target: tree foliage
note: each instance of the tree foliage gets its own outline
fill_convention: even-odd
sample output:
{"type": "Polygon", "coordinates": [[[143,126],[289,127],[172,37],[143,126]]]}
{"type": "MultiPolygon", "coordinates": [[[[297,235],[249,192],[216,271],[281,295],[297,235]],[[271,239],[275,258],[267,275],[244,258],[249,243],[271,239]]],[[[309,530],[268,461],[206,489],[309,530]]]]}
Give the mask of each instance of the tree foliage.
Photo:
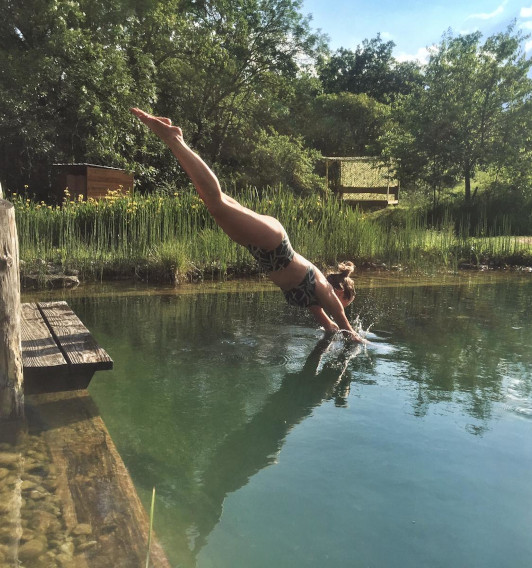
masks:
{"type": "Polygon", "coordinates": [[[307,114],[308,120],[302,126],[302,131],[309,144],[328,156],[354,156],[377,155],[381,152],[376,142],[383,131],[389,108],[366,94],[356,94],[345,92],[334,94],[323,94],[315,97],[309,106],[307,114]]]}
{"type": "Polygon", "coordinates": [[[272,130],[268,132],[263,130],[259,134],[257,141],[249,156],[249,163],[245,169],[245,177],[240,182],[251,183],[260,187],[269,185],[274,186],[282,185],[293,188],[297,194],[302,195],[313,193],[320,193],[325,190],[324,180],[315,173],[316,162],[320,157],[319,152],[306,147],[301,137],[293,137],[279,134],[272,130]]]}
{"type": "Polygon", "coordinates": [[[288,184],[301,194],[321,186],[313,171],[320,155],[383,155],[397,160],[402,179],[420,181],[438,190],[464,178],[466,196],[471,195],[471,180],[476,170],[493,170],[501,181],[511,179],[513,184],[531,186],[532,121],[530,63],[524,55],[524,37],[512,27],[483,41],[479,33],[455,37],[448,32],[424,69],[413,63],[399,63],[393,56],[394,42],[384,42],[380,36],[363,42],[353,51],[342,48],[331,54],[322,35],[313,32],[297,0],[0,0],[0,179],[8,189],[19,190],[26,184],[31,192],[46,189],[52,162],[89,162],[133,170],[143,189],[178,180],[183,175],[169,151],[128,114],[129,106],[139,106],[160,115],[169,116],[183,128],[187,140],[207,159],[223,180],[237,184],[288,184]]]}
{"type": "Polygon", "coordinates": [[[1,175],[9,186],[42,184],[52,162],[87,161],[140,170],[141,180],[154,182],[153,173],[160,170],[167,179],[177,174],[174,163],[155,141],[130,119],[127,108],[136,105],[173,118],[181,123],[191,143],[213,163],[239,165],[239,139],[252,139],[264,125],[259,124],[261,104],[271,105],[287,79],[295,80],[302,56],[310,56],[322,40],[310,31],[308,20],[301,15],[297,0],[221,0],[200,2],[177,0],[69,0],[1,0],[2,23],[0,45],[0,111],[1,175]]]}
{"type": "Polygon", "coordinates": [[[89,1],[70,2],[35,0],[2,0],[2,19],[0,33],[0,139],[1,143],[0,168],[8,186],[15,187],[23,182],[32,188],[45,183],[51,163],[67,161],[93,161],[127,167],[131,162],[132,137],[126,110],[138,99],[153,99],[154,93],[150,80],[151,62],[124,49],[129,31],[123,22],[127,15],[125,6],[117,2],[100,3],[89,1]]]}
{"type": "Polygon", "coordinates": [[[319,67],[319,75],[326,93],[336,93],[347,92],[355,94],[366,94],[382,103],[394,98],[398,95],[409,93],[415,85],[420,84],[420,73],[419,66],[413,62],[397,62],[391,53],[395,45],[393,41],[384,42],[378,34],[374,39],[366,40],[353,51],[343,48],[338,49],[331,57],[321,57],[319,67]]]}
{"type": "Polygon", "coordinates": [[[504,32],[490,37],[482,44],[480,32],[455,37],[449,32],[443,38],[438,48],[432,52],[424,73],[424,84],[414,92],[401,98],[394,107],[395,124],[382,139],[389,155],[399,159],[401,178],[420,180],[435,189],[451,185],[460,179],[464,180],[465,199],[471,198],[471,181],[476,171],[504,167],[509,164],[520,169],[530,162],[530,139],[529,132],[532,83],[528,75],[532,62],[525,57],[523,44],[526,38],[511,27],[504,32]]]}

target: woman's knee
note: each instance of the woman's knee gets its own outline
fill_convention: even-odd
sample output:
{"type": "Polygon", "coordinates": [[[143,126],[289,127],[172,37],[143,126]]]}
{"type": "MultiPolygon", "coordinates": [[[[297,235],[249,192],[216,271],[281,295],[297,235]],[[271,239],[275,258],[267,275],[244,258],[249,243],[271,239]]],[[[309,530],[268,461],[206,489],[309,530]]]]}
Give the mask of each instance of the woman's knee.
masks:
{"type": "Polygon", "coordinates": [[[224,194],[221,193],[218,195],[209,196],[207,199],[204,199],[204,203],[208,210],[211,215],[215,218],[223,213],[227,209],[227,204],[224,199],[224,194]]]}

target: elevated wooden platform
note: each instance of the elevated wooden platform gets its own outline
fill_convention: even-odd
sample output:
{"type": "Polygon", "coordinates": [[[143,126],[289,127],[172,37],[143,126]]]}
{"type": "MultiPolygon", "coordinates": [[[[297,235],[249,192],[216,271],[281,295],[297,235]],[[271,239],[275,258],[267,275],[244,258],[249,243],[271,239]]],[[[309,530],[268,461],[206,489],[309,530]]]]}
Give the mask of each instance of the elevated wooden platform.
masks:
{"type": "Polygon", "coordinates": [[[64,301],[22,304],[21,325],[21,335],[24,376],[24,394],[34,394],[86,389],[96,371],[113,369],[113,361],[109,356],[96,342],[89,331],[64,301]]]}
{"type": "Polygon", "coordinates": [[[339,187],[338,192],[343,200],[353,205],[380,207],[384,208],[390,205],[398,205],[399,187],[399,186],[374,187],[339,187]]]}
{"type": "Polygon", "coordinates": [[[391,205],[397,205],[399,198],[399,182],[394,178],[391,165],[383,163],[379,157],[362,157],[324,157],[326,172],[326,187],[337,193],[342,200],[352,205],[367,209],[385,208],[391,205]]]}

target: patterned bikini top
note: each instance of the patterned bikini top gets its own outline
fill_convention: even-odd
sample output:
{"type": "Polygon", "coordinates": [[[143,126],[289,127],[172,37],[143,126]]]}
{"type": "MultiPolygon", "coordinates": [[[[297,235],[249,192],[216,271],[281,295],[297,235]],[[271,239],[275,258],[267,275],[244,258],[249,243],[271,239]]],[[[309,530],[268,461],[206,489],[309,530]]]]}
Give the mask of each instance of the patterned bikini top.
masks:
{"type": "Polygon", "coordinates": [[[285,236],[279,245],[274,250],[265,250],[253,245],[247,245],[246,247],[248,250],[257,261],[261,270],[265,272],[273,272],[287,267],[293,259],[295,252],[291,245],[287,236],[285,236]]]}

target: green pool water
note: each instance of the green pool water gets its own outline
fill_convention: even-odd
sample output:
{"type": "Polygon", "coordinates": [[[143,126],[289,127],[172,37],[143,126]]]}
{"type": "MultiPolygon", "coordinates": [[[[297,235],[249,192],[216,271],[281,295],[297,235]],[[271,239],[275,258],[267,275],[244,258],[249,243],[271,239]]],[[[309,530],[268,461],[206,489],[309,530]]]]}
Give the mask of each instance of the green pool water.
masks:
{"type": "Polygon", "coordinates": [[[404,281],[361,285],[350,316],[359,314],[373,344],[364,349],[336,337],[329,341],[306,314],[286,306],[279,292],[242,287],[234,291],[203,290],[184,295],[168,291],[69,298],[70,304],[115,361],[115,371],[96,374],[89,389],[148,510],[152,488],[156,487],[155,530],[173,566],[208,568],[311,567],[531,567],[532,551],[532,277],[515,275],[509,278],[434,279],[424,283],[404,281]]]}

